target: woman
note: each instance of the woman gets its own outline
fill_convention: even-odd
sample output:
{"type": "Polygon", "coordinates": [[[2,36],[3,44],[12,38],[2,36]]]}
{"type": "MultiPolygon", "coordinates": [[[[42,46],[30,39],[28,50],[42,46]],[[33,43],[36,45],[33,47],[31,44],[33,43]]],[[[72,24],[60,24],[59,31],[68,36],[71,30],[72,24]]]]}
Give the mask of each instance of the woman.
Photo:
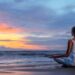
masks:
{"type": "Polygon", "coordinates": [[[75,66],[75,27],[73,27],[71,32],[73,37],[72,39],[68,40],[67,49],[67,51],[63,54],[58,54],[50,56],[50,57],[54,58],[55,61],[61,64],[63,64],[63,67],[74,66],[75,66]]]}

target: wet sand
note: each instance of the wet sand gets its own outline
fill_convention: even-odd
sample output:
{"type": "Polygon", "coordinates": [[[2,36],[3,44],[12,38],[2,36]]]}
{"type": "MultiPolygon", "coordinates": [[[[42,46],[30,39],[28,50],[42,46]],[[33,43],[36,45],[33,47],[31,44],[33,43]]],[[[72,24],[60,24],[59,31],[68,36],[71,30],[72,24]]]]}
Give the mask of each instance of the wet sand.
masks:
{"type": "Polygon", "coordinates": [[[30,57],[32,56],[28,57],[30,56],[25,57],[23,56],[24,57],[20,56],[9,56],[11,57],[7,56],[8,57],[4,56],[0,58],[0,75],[75,75],[75,68],[65,68],[61,67],[62,65],[55,62],[50,59],[43,57],[30,57]]]}
{"type": "Polygon", "coordinates": [[[52,68],[44,69],[43,68],[37,69],[26,69],[22,67],[20,68],[11,68],[13,69],[10,68],[0,69],[0,75],[75,75],[75,68],[63,68],[61,67],[57,69],[50,69],[52,68]]]}

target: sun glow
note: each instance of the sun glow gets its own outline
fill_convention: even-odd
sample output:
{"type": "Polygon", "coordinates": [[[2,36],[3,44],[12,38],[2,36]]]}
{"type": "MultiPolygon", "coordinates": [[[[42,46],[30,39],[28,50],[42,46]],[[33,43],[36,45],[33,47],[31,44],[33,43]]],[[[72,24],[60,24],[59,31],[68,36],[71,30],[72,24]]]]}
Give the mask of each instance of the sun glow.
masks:
{"type": "Polygon", "coordinates": [[[33,41],[31,39],[30,41],[27,37],[29,34],[26,33],[25,35],[25,32],[23,31],[26,31],[20,28],[14,28],[8,25],[3,23],[4,24],[0,24],[0,46],[7,48],[11,48],[15,49],[13,48],[18,49],[29,49],[30,51],[30,49],[34,50],[38,50],[43,49],[43,50],[47,48],[46,47],[41,45],[29,44],[29,43],[33,41]]]}

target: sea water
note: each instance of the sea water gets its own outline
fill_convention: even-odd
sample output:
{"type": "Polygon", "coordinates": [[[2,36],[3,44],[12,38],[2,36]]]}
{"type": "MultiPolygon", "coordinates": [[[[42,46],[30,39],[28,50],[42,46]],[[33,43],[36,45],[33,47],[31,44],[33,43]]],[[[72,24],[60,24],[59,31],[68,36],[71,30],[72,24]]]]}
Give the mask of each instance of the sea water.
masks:
{"type": "Polygon", "coordinates": [[[10,71],[21,70],[32,70],[39,69],[37,70],[42,69],[56,68],[54,67],[60,64],[58,64],[51,58],[45,56],[45,55],[49,55],[54,54],[62,53],[65,51],[59,51],[61,52],[57,51],[0,51],[0,71],[7,70],[7,71],[12,70],[10,71]]]}

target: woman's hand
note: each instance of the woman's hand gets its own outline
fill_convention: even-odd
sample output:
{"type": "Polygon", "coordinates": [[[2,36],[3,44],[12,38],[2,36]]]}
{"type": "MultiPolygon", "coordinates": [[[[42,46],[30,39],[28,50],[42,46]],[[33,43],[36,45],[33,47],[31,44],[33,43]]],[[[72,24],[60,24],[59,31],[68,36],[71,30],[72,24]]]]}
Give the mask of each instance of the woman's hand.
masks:
{"type": "Polygon", "coordinates": [[[56,54],[51,56],[53,57],[51,58],[57,58],[61,56],[62,55],[56,54]]]}
{"type": "Polygon", "coordinates": [[[53,58],[59,55],[45,55],[45,57],[53,58]]]}
{"type": "Polygon", "coordinates": [[[66,57],[66,55],[64,54],[56,54],[51,56],[53,57],[51,58],[57,58],[66,57]]]}
{"type": "Polygon", "coordinates": [[[45,55],[45,57],[54,58],[66,57],[66,55],[64,54],[55,54],[53,55],[45,55]]]}

